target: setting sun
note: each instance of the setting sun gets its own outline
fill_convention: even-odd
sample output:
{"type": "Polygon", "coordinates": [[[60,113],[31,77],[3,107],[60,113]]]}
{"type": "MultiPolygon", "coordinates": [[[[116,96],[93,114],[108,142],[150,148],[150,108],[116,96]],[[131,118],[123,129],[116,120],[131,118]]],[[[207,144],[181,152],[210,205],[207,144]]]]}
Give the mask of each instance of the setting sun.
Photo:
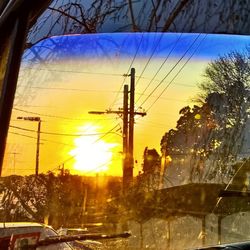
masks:
{"type": "Polygon", "coordinates": [[[75,160],[74,169],[80,171],[85,172],[85,174],[88,174],[100,172],[105,172],[109,170],[109,166],[111,165],[114,152],[112,150],[118,145],[114,143],[109,143],[100,138],[103,136],[98,131],[98,127],[91,125],[87,125],[81,128],[83,131],[87,131],[88,136],[84,136],[76,138],[74,142],[75,142],[76,148],[70,151],[70,155],[74,156],[75,160]]]}

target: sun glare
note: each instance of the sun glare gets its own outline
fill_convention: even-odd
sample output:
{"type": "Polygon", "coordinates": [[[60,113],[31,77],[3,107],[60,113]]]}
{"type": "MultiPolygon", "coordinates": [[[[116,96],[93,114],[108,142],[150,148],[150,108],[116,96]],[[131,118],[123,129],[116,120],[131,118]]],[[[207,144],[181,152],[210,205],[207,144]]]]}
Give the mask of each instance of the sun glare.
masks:
{"type": "Polygon", "coordinates": [[[74,156],[75,160],[74,169],[85,173],[86,174],[91,174],[99,172],[107,172],[112,162],[113,154],[113,149],[118,145],[114,143],[109,143],[101,139],[102,134],[98,134],[98,126],[88,125],[81,128],[81,131],[85,131],[86,134],[91,134],[88,136],[83,136],[75,139],[75,144],[76,148],[70,151],[70,155],[74,156]]]}

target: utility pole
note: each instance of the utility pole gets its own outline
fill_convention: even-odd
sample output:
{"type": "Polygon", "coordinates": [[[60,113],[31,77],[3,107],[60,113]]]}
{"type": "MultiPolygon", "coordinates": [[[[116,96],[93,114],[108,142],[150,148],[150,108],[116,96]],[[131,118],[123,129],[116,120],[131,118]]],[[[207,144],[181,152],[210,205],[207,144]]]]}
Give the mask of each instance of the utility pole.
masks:
{"type": "MultiPolygon", "coordinates": [[[[127,178],[126,177],[128,162],[128,156],[127,158],[128,152],[128,85],[124,85],[124,89],[123,106],[123,187],[125,187],[127,178]]],[[[124,191],[124,188],[123,189],[124,191]]]]}
{"type": "Polygon", "coordinates": [[[131,68],[130,79],[130,99],[129,118],[129,133],[128,152],[128,165],[127,169],[126,178],[128,180],[124,180],[128,183],[125,184],[131,185],[133,181],[133,177],[134,159],[134,152],[133,154],[134,148],[134,117],[135,115],[134,106],[135,84],[135,69],[133,68],[131,68]]]}
{"type": "Polygon", "coordinates": [[[35,175],[38,176],[39,172],[39,157],[40,145],[40,141],[41,125],[41,118],[39,117],[17,117],[17,119],[27,120],[30,121],[34,121],[38,122],[37,134],[37,138],[36,155],[35,171],[35,175]]]}
{"type": "Polygon", "coordinates": [[[40,148],[40,140],[41,124],[41,120],[39,117],[38,123],[37,136],[37,140],[36,155],[36,164],[35,171],[35,175],[38,176],[39,172],[39,164],[40,148]]]}
{"type": "Polygon", "coordinates": [[[122,116],[123,120],[123,191],[125,191],[128,187],[132,185],[133,181],[133,175],[134,159],[133,155],[134,147],[134,115],[146,116],[146,112],[138,112],[134,110],[135,82],[135,69],[131,67],[130,80],[130,90],[128,90],[128,85],[124,85],[123,100],[123,109],[116,111],[111,110],[101,111],[89,111],[88,114],[117,114],[122,116]],[[129,107],[127,106],[129,101],[129,107]]]}
{"type": "Polygon", "coordinates": [[[11,152],[13,153],[9,153],[13,155],[13,174],[15,174],[16,158],[16,155],[20,153],[15,152],[11,152]]]}

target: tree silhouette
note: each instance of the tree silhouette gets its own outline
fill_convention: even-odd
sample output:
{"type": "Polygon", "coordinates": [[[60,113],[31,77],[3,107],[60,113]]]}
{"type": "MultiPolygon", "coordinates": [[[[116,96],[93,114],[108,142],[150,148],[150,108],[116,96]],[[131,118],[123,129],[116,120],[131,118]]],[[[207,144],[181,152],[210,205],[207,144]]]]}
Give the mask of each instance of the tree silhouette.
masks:
{"type": "Polygon", "coordinates": [[[184,107],[180,112],[181,116],[177,122],[176,129],[170,131],[163,136],[161,143],[162,152],[165,156],[170,156],[172,160],[169,165],[173,172],[173,175],[179,176],[179,182],[192,181],[206,181],[210,180],[222,182],[227,181],[232,173],[232,165],[239,157],[243,145],[245,125],[247,121],[249,112],[249,100],[250,54],[248,48],[245,53],[233,52],[229,53],[210,63],[205,70],[205,81],[199,85],[201,92],[198,97],[201,103],[201,107],[196,105],[192,108],[188,107],[184,107]]]}
{"type": "Polygon", "coordinates": [[[138,175],[136,183],[136,188],[140,190],[149,191],[159,189],[161,177],[161,159],[156,149],[148,149],[148,147],[147,146],[144,150],[143,158],[142,169],[143,172],[138,175]]]}
{"type": "Polygon", "coordinates": [[[210,164],[212,172],[216,171],[221,172],[221,176],[222,178],[226,177],[230,168],[228,168],[228,164],[235,161],[243,146],[244,134],[244,129],[248,118],[249,110],[249,96],[250,58],[250,52],[248,48],[245,52],[241,53],[237,52],[232,52],[209,64],[205,72],[206,81],[201,84],[200,87],[202,93],[199,97],[206,95],[207,97],[205,101],[210,105],[213,111],[213,116],[217,123],[216,129],[213,132],[213,137],[219,145],[215,150],[216,154],[215,153],[211,159],[210,164]]]}
{"type": "Polygon", "coordinates": [[[82,177],[68,174],[61,174],[57,176],[51,172],[47,174],[41,174],[37,176],[32,175],[23,177],[21,176],[14,176],[2,177],[0,188],[1,197],[0,204],[4,211],[1,212],[1,220],[6,221],[32,221],[43,222],[47,218],[49,224],[50,224],[57,228],[63,225],[70,224],[77,224],[81,220],[84,195],[84,191],[86,184],[82,182],[82,177]]]}
{"type": "Polygon", "coordinates": [[[148,147],[146,147],[144,151],[143,160],[143,164],[142,168],[144,173],[147,173],[154,172],[155,169],[157,169],[160,163],[160,156],[156,150],[154,149],[148,149],[148,147]]]}

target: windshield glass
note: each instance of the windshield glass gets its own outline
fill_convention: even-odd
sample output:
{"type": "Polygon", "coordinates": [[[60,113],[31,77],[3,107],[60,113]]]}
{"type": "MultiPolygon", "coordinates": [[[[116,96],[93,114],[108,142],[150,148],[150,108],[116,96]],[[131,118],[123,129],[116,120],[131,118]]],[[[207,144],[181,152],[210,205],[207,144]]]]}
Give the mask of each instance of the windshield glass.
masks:
{"type": "Polygon", "coordinates": [[[129,230],[133,234],[129,239],[104,242],[103,247],[113,244],[116,249],[183,249],[221,243],[248,240],[249,199],[248,195],[250,170],[249,165],[249,97],[250,55],[249,36],[175,33],[107,33],[103,34],[60,36],[43,40],[25,51],[21,66],[5,156],[1,189],[2,214],[6,221],[40,221],[48,223],[55,228],[69,228],[90,233],[117,233],[129,230]]]}

